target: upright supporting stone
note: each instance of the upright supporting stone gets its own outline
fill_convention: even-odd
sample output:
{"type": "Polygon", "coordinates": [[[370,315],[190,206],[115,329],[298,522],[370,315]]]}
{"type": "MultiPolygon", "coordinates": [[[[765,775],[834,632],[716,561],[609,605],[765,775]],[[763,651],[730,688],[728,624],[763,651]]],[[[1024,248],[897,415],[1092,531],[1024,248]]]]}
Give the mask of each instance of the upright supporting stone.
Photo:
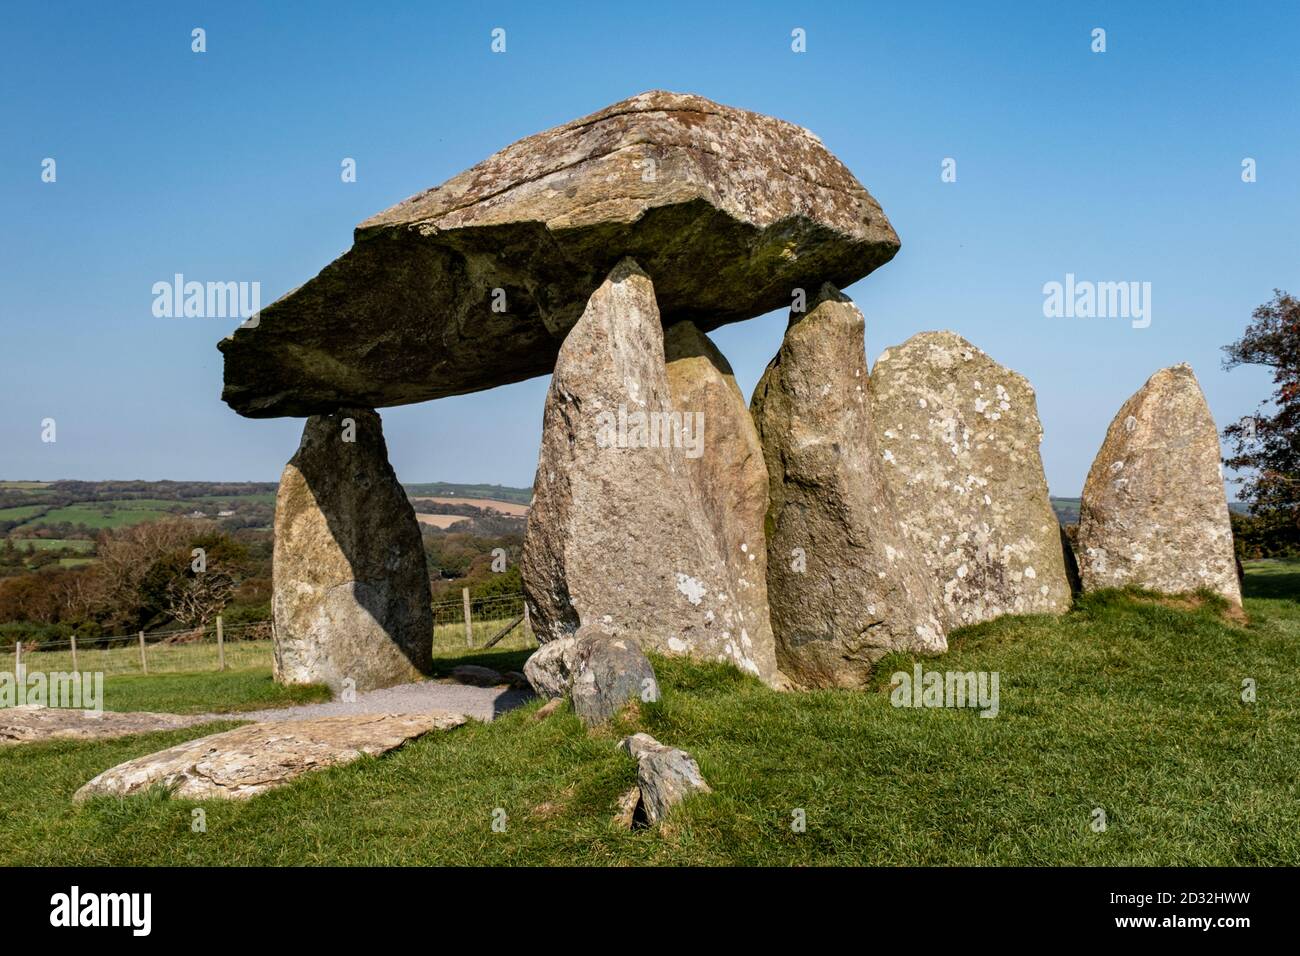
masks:
{"type": "Polygon", "coordinates": [[[1008,614],[1064,613],[1072,602],[1059,523],[1052,508],[1039,450],[1042,435],[1033,388],[1024,377],[1004,367],[962,337],[947,331],[922,333],[881,354],[870,375],[872,414],[881,472],[892,493],[905,534],[941,590],[946,628],[957,628],[1008,614]]]}
{"type": "Polygon", "coordinates": [[[664,357],[663,331],[651,281],[630,258],[616,266],[588,303],[587,308],[562,345],[545,406],[542,443],[522,562],[524,586],[538,640],[544,643],[575,633],[580,625],[592,625],[613,636],[634,638],[647,649],[730,663],[770,681],[775,676],[758,662],[770,659],[757,651],[744,604],[735,592],[725,557],[688,464],[703,439],[696,420],[673,408],[664,357]]]}
{"type": "Polygon", "coordinates": [[[417,680],[431,668],[432,622],[429,581],[420,530],[412,507],[389,464],[379,416],[372,409],[352,408],[308,418],[299,450],[283,472],[276,503],[273,591],[275,677],[282,683],[325,683],[338,693],[349,679],[357,692],[417,680]]]}
{"type": "Polygon", "coordinates": [[[768,517],[768,591],[779,666],[784,673],[804,687],[859,687],[865,683],[874,663],[892,650],[937,653],[947,649],[936,585],[905,540],[890,493],[881,476],[868,399],[863,317],[849,299],[826,283],[804,313],[793,313],[780,350],[754,392],[752,410],[767,462],[770,486],[768,517]]]}
{"type": "Polygon", "coordinates": [[[1157,371],[1118,411],[1087,477],[1081,503],[1077,554],[1084,591],[1132,585],[1164,593],[1179,593],[1208,589],[1239,605],[1242,600],[1235,566],[1233,538],[1223,481],[1217,428],[1191,367],[1183,364],[1157,371]]]}
{"type": "Polygon", "coordinates": [[[699,444],[693,455],[687,455],[684,466],[700,497],[724,563],[729,591],[738,603],[724,613],[724,622],[730,626],[766,681],[782,687],[787,682],[777,669],[767,593],[767,554],[764,527],[768,501],[768,475],[757,430],[729,363],[708,337],[690,320],[673,324],[665,334],[664,347],[668,381],[674,409],[682,414],[684,426],[692,415],[698,427],[692,430],[699,444]]]}

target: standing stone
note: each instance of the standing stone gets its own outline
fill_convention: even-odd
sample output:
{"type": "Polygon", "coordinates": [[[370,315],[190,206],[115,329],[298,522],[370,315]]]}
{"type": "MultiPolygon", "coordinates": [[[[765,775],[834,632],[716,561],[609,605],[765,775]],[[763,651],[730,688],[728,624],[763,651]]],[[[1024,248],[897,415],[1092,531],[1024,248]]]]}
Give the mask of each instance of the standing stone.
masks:
{"type": "Polygon", "coordinates": [[[779,666],[786,675],[806,687],[859,687],[865,682],[874,662],[893,650],[935,654],[947,650],[936,586],[905,541],[888,488],[882,478],[872,429],[864,344],[865,319],[851,301],[828,282],[803,314],[793,312],[780,351],[769,365],[754,394],[752,410],[766,458],[770,487],[767,523],[769,564],[768,591],[779,666]]]}
{"type": "Polygon", "coordinates": [[[664,358],[663,331],[651,281],[633,261],[624,259],[597,290],[561,348],[545,406],[541,448],[522,561],[523,580],[535,632],[543,643],[574,634],[580,625],[590,624],[616,637],[630,637],[657,652],[725,661],[771,681],[756,658],[744,605],[732,591],[726,563],[686,462],[703,437],[695,417],[673,412],[664,358]]]}
{"type": "Polygon", "coordinates": [[[1242,599],[1235,569],[1233,539],[1221,469],[1218,430],[1191,367],[1185,363],[1158,371],[1118,410],[1088,475],[1081,503],[1077,554],[1084,591],[1132,585],[1164,593],[1182,593],[1206,588],[1239,605],[1242,599]]]}
{"type": "Polygon", "coordinates": [[[946,629],[972,624],[1007,614],[1064,613],[1072,603],[1060,527],[1051,505],[1039,450],[1042,434],[1033,388],[1022,376],[1005,368],[954,332],[924,332],[881,354],[870,376],[872,416],[882,473],[891,490],[904,533],[940,588],[946,629]]]}
{"type": "Polygon", "coordinates": [[[275,623],[275,678],[283,684],[323,682],[338,693],[350,678],[358,692],[417,680],[431,669],[432,620],[429,583],[420,530],[410,503],[389,464],[379,415],[370,409],[354,408],[308,418],[299,449],[282,474],[276,502],[273,578],[273,611],[275,623]]]}
{"type": "Polygon", "coordinates": [[[666,331],[664,349],[673,407],[684,415],[702,416],[704,440],[698,457],[687,456],[685,468],[704,504],[705,513],[724,559],[730,593],[736,597],[741,646],[748,650],[763,677],[780,686],[786,682],[778,673],[767,595],[767,557],[764,524],[768,503],[768,475],[757,431],[728,361],[692,321],[676,323],[666,331]]]}

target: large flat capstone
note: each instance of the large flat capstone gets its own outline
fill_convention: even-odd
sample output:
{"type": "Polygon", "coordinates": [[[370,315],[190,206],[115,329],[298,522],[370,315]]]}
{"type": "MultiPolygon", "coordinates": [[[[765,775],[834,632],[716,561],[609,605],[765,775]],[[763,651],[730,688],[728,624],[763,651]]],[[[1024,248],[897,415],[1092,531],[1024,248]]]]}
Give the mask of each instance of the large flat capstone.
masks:
{"type": "Polygon", "coordinates": [[[239,329],[219,344],[225,356],[225,402],[249,417],[304,416],[347,406],[393,406],[492,387],[551,372],[566,331],[576,323],[592,293],[619,260],[630,255],[653,280],[664,324],[690,318],[702,332],[788,305],[794,288],[816,289],[826,280],[845,287],[894,257],[900,242],[876,200],[812,133],[792,124],[690,95],[656,91],[638,95],[583,118],[521,140],[447,181],[363,222],[355,231],[353,248],[307,283],[262,310],[256,326],[239,329]]]}

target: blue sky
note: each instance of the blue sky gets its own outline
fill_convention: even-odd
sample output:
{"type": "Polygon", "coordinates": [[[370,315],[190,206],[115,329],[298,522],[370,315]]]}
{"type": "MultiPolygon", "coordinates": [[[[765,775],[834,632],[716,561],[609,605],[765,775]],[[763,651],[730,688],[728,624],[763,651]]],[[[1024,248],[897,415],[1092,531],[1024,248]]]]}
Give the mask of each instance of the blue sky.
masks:
{"type": "MultiPolygon", "coordinates": [[[[1300,292],[1300,73],[1297,69],[1298,3],[750,4],[151,3],[11,5],[0,33],[0,209],[0,478],[275,480],[299,440],[300,420],[244,420],[220,402],[222,319],[155,319],[151,286],[179,272],[197,280],[260,281],[265,303],[303,282],[349,246],[352,227],[366,216],[455,174],[510,142],[650,88],[690,92],[810,127],[881,202],[904,243],[895,261],[848,289],[866,315],[869,357],[923,329],[952,328],[1035,383],[1046,433],[1042,452],[1053,493],[1076,495],[1112,415],[1155,369],[1185,360],[1194,366],[1220,426],[1252,409],[1269,387],[1258,370],[1220,371],[1220,352],[1275,286],[1300,292]],[[1044,318],[1042,286],[1069,273],[1086,280],[1151,282],[1151,326],[1136,330],[1124,319],[1044,318]],[[342,158],[357,159],[357,183],[340,182],[342,158]],[[207,30],[207,53],[191,53],[192,28],[207,30]],[[492,28],[506,29],[507,53],[490,52],[492,28]],[[1092,28],[1106,29],[1107,52],[1090,51],[1092,28]],[[1242,158],[1257,160],[1257,182],[1241,182],[1242,158]],[[940,182],[942,160],[957,160],[957,182],[940,182]],[[57,442],[41,442],[42,419],[57,420],[57,442]],[[791,52],[793,28],[807,31],[807,53],[791,52]],[[57,182],[41,182],[43,158],[57,160],[57,182]]],[[[546,379],[383,412],[392,461],[402,480],[532,482],[546,385],[546,379]]],[[[748,395],[779,344],[786,316],[774,314],[721,329],[714,336],[748,395]]]]}

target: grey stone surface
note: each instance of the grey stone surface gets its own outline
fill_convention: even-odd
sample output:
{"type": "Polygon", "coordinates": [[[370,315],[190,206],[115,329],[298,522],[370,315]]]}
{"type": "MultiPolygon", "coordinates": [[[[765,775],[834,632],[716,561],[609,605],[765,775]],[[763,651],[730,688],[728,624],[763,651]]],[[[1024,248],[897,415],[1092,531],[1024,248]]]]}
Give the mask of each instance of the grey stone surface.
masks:
{"type": "Polygon", "coordinates": [[[792,313],[782,346],[762,377],[751,404],[769,473],[768,550],[768,595],[780,669],[802,687],[860,687],[866,682],[873,664],[892,650],[939,654],[947,648],[937,585],[903,535],[894,501],[881,474],[882,464],[872,427],[864,343],[865,321],[847,297],[827,283],[809,302],[805,313],[792,313]]]}
{"type": "Polygon", "coordinates": [[[625,809],[632,801],[621,802],[620,817],[626,817],[630,823],[638,814],[643,814],[647,823],[653,825],[662,821],[673,806],[695,793],[709,793],[713,791],[704,779],[696,762],[689,753],[681,749],[664,746],[648,734],[640,733],[623,739],[619,747],[637,760],[640,803],[629,815],[625,809]]]}
{"type": "Polygon", "coordinates": [[[693,319],[703,330],[759,315],[790,302],[790,290],[828,280],[846,286],[891,259],[900,243],[878,203],[812,133],[788,123],[697,97],[654,90],[611,105],[600,112],[518,141],[434,189],[426,190],[359,224],[352,249],[302,286],[261,310],[256,327],[240,328],[219,344],[225,358],[224,400],[240,414],[256,417],[326,413],[339,407],[399,405],[518,381],[550,372],[562,340],[608,272],[625,256],[632,256],[655,278],[662,313],[670,320],[693,319]]]}
{"type": "Polygon", "coordinates": [[[1091,467],[1082,496],[1076,554],[1084,591],[1133,585],[1164,593],[1183,593],[1205,588],[1240,606],[1241,594],[1235,566],[1233,539],[1222,474],[1218,430],[1191,367],[1183,364],[1157,371],[1119,410],[1091,467]]]}
{"type": "Polygon", "coordinates": [[[214,718],[197,715],[180,715],[163,713],[94,711],[46,707],[38,705],[24,705],[0,709],[0,746],[54,740],[98,740],[143,733],[151,733],[181,729],[206,722],[214,718]]]}
{"type": "Polygon", "coordinates": [[[352,762],[364,755],[380,755],[432,730],[452,729],[466,722],[465,716],[438,711],[415,715],[370,714],[319,718],[312,720],[252,724],[194,740],[116,766],[99,774],[75,793],[75,802],[98,796],[127,797],[161,785],[174,796],[189,799],[246,799],[286,784],[305,773],[352,762]]]}
{"type": "Polygon", "coordinates": [[[923,332],[881,354],[870,374],[871,409],[881,475],[889,486],[904,534],[940,588],[945,628],[951,629],[1008,614],[1064,613],[1072,604],[1058,520],[1052,508],[1039,450],[1042,434],[1034,390],[1025,378],[1004,367],[954,332],[923,332]]]}
{"type": "Polygon", "coordinates": [[[586,629],[577,637],[576,664],[570,689],[573,710],[587,726],[605,723],[630,702],[653,701],[658,699],[658,687],[654,669],[636,641],[627,637],[612,636],[586,629]]]}
{"type": "Polygon", "coordinates": [[[325,683],[338,693],[350,678],[357,692],[416,680],[431,667],[432,619],[428,575],[420,531],[411,505],[389,464],[379,416],[371,410],[357,408],[308,419],[300,446],[281,477],[276,504],[272,602],[275,625],[275,675],[283,683],[325,683]]]}
{"type": "Polygon", "coordinates": [[[646,650],[727,662],[762,677],[744,613],[705,502],[687,464],[691,445],[685,428],[674,429],[661,326],[652,282],[632,261],[624,261],[592,297],[586,311],[565,339],[546,398],[541,446],[521,568],[534,631],[543,643],[574,634],[581,624],[639,641],[646,650]]]}
{"type": "Polygon", "coordinates": [[[702,503],[727,580],[727,592],[736,603],[722,611],[723,622],[738,639],[763,681],[782,688],[787,681],[777,668],[767,595],[767,558],[764,525],[768,502],[768,475],[757,431],[731,367],[709,338],[688,320],[672,325],[665,334],[664,347],[669,388],[674,409],[696,417],[703,424],[700,455],[685,458],[684,467],[702,503]]]}
{"type": "Polygon", "coordinates": [[[567,696],[577,664],[576,656],[577,644],[575,637],[563,637],[544,644],[525,661],[524,671],[529,683],[538,696],[546,698],[562,698],[567,696]]]}

